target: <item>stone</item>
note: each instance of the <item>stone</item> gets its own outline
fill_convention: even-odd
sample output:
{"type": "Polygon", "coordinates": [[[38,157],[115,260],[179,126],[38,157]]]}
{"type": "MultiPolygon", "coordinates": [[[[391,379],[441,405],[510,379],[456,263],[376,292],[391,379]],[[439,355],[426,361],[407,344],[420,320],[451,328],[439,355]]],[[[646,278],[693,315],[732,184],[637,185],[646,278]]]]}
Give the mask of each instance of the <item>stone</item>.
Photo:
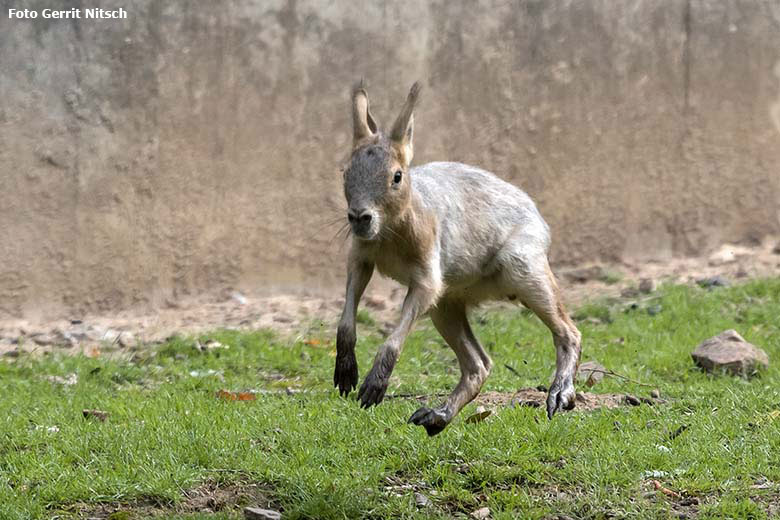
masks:
{"type": "Polygon", "coordinates": [[[717,276],[702,278],[696,280],[696,282],[700,287],[705,288],[722,287],[726,287],[730,286],[730,282],[722,276],[718,275],[717,276]]]}
{"type": "Polygon", "coordinates": [[[281,513],[277,511],[251,507],[246,507],[244,510],[244,515],[245,519],[250,520],[281,520],[281,513]]]}
{"type": "Polygon", "coordinates": [[[383,310],[387,308],[387,303],[385,299],[379,296],[374,295],[365,297],[365,302],[367,306],[373,309],[378,310],[383,310]]]}
{"type": "Polygon", "coordinates": [[[751,251],[747,248],[742,246],[730,244],[725,244],[711,254],[708,260],[709,265],[716,266],[734,262],[741,257],[750,255],[751,251]]]}
{"type": "Polygon", "coordinates": [[[627,404],[633,406],[639,406],[641,405],[641,401],[637,398],[634,396],[627,394],[626,394],[624,399],[627,404]]]}
{"type": "Polygon", "coordinates": [[[701,343],[691,354],[695,363],[707,372],[725,371],[733,375],[740,375],[747,376],[754,375],[759,369],[768,367],[769,359],[765,351],[747,342],[735,330],[730,329],[701,343]]]}
{"type": "Polygon", "coordinates": [[[602,365],[595,361],[587,361],[579,365],[577,373],[578,379],[585,381],[586,385],[590,387],[601,381],[604,377],[606,371],[608,370],[602,365]]]}
{"type": "Polygon", "coordinates": [[[414,496],[416,505],[421,508],[423,508],[431,506],[431,502],[429,498],[423,494],[421,493],[415,493],[414,496]]]}
{"type": "Polygon", "coordinates": [[[36,345],[43,346],[49,346],[57,343],[58,339],[54,334],[48,333],[36,333],[30,336],[32,340],[36,345]]]}
{"type": "Polygon", "coordinates": [[[636,288],[632,287],[628,287],[621,290],[621,297],[626,298],[635,298],[639,296],[640,295],[640,291],[636,288]]]}
{"type": "Polygon", "coordinates": [[[484,507],[479,509],[472,512],[470,516],[478,520],[484,520],[490,517],[490,510],[488,507],[484,507]]]}
{"type": "Polygon", "coordinates": [[[639,283],[639,290],[641,293],[648,294],[654,292],[656,289],[656,283],[654,279],[648,278],[642,278],[639,283]]]}

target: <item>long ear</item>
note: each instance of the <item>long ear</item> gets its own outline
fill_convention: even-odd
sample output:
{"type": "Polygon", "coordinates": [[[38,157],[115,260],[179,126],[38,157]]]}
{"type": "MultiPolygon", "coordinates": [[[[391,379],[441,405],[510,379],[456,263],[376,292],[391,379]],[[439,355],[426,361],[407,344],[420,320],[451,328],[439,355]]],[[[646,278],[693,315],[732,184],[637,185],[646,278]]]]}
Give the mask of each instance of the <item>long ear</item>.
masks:
{"type": "Polygon", "coordinates": [[[405,104],[393,125],[390,137],[392,143],[400,153],[402,161],[407,168],[411,162],[413,155],[413,135],[414,117],[413,113],[419,97],[422,88],[419,82],[415,82],[412,86],[406,100],[405,104]]]}
{"type": "Polygon", "coordinates": [[[357,146],[361,141],[376,134],[378,127],[369,110],[369,103],[363,80],[355,84],[352,91],[353,138],[353,148],[357,146]]]}

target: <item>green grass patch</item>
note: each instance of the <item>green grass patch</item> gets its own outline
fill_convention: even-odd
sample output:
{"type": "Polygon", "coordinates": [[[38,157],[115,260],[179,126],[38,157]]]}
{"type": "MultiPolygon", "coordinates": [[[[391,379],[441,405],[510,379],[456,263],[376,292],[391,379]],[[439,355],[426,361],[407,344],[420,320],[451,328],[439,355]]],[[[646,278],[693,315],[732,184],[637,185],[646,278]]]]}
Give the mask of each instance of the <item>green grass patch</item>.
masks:
{"type": "MultiPolygon", "coordinates": [[[[594,302],[576,311],[584,340],[583,361],[593,359],[619,373],[658,388],[668,404],[560,414],[549,422],[540,408],[504,408],[477,425],[464,422],[474,405],[470,405],[442,434],[433,438],[405,421],[421,403],[395,398],[367,411],[333,391],[334,338],[316,342],[286,342],[267,332],[218,331],[195,338],[178,338],[127,361],[67,356],[25,357],[0,362],[0,519],[79,518],[98,510],[117,519],[160,515],[178,518],[241,518],[241,505],[273,506],[290,518],[359,518],[454,517],[488,506],[493,518],[546,518],[559,513],[575,518],[671,518],[682,509],[701,518],[767,518],[780,493],[780,418],[771,413],[780,409],[780,375],[774,366],[755,379],[706,375],[693,366],[689,353],[703,340],[731,327],[768,352],[771,361],[780,357],[780,280],[772,279],[711,291],[688,287],[661,287],[652,313],[620,303],[594,302]],[[647,493],[652,479],[700,504],[682,505],[680,499],[647,493]],[[234,495],[200,507],[193,497],[202,489],[234,495]],[[254,401],[227,400],[216,397],[219,390],[257,393],[254,401]],[[201,352],[195,340],[214,339],[230,347],[201,352]],[[109,412],[106,422],[82,417],[83,408],[109,412]],[[53,382],[48,376],[68,377],[78,376],[72,386],[53,382]],[[430,505],[421,509],[415,502],[416,491],[428,497],[430,505]],[[670,434],[684,425],[684,431],[671,440],[670,434]]],[[[548,383],[556,361],[549,333],[536,317],[520,311],[475,312],[474,329],[496,364],[484,391],[508,391],[548,383]]],[[[409,338],[387,393],[435,394],[451,390],[460,373],[454,356],[425,318],[409,338]]],[[[362,378],[383,338],[377,330],[360,336],[357,353],[362,378]]],[[[649,388],[608,377],[590,391],[648,395],[649,388]]],[[[372,323],[363,318],[363,331],[372,331],[372,323]]]]}
{"type": "Polygon", "coordinates": [[[368,310],[362,308],[357,311],[356,317],[356,321],[361,324],[371,326],[375,326],[376,322],[374,318],[368,310]]]}

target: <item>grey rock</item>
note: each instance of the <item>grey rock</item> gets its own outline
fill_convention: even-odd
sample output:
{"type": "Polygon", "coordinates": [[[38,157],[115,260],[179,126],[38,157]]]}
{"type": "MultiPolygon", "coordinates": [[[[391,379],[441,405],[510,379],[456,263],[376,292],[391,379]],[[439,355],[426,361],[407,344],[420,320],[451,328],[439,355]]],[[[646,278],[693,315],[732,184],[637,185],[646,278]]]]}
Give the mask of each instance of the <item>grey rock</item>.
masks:
{"type": "Polygon", "coordinates": [[[641,293],[648,294],[654,292],[656,289],[656,283],[653,279],[649,278],[642,278],[639,283],[639,290],[641,293]]]}
{"type": "Polygon", "coordinates": [[[577,373],[577,378],[585,382],[587,386],[592,386],[601,381],[607,371],[606,367],[595,361],[587,361],[579,365],[577,373]]]}
{"type": "Polygon", "coordinates": [[[638,297],[640,293],[639,289],[632,287],[627,287],[622,290],[620,294],[621,294],[621,297],[626,298],[634,298],[638,297]]]}
{"type": "Polygon", "coordinates": [[[31,336],[32,341],[36,344],[40,346],[47,346],[52,345],[58,343],[58,339],[54,334],[48,333],[37,333],[31,336]]]}
{"type": "Polygon", "coordinates": [[[431,502],[429,498],[423,494],[421,493],[415,493],[414,496],[416,505],[421,508],[423,508],[431,506],[431,502]]]}
{"type": "Polygon", "coordinates": [[[628,394],[626,395],[625,396],[625,402],[630,405],[633,406],[639,406],[641,405],[641,401],[639,399],[634,396],[628,394]]]}
{"type": "Polygon", "coordinates": [[[490,517],[490,510],[488,507],[484,507],[474,511],[470,514],[471,517],[476,519],[479,520],[484,520],[490,517]]]}
{"type": "Polygon", "coordinates": [[[701,343],[691,354],[694,361],[698,366],[709,372],[722,370],[734,375],[750,376],[756,373],[759,369],[768,367],[769,359],[765,351],[747,342],[732,328],[708,339],[701,343]]]}
{"type": "Polygon", "coordinates": [[[726,279],[720,275],[716,275],[716,276],[697,279],[696,282],[700,287],[707,288],[722,287],[726,287],[730,286],[730,282],[726,279]]]}
{"type": "Polygon", "coordinates": [[[373,309],[378,310],[383,310],[387,308],[387,303],[385,299],[379,296],[372,295],[365,298],[365,302],[367,306],[373,309]]]}
{"type": "Polygon", "coordinates": [[[281,513],[277,511],[251,507],[246,507],[244,510],[244,517],[248,520],[281,520],[281,513]]]}

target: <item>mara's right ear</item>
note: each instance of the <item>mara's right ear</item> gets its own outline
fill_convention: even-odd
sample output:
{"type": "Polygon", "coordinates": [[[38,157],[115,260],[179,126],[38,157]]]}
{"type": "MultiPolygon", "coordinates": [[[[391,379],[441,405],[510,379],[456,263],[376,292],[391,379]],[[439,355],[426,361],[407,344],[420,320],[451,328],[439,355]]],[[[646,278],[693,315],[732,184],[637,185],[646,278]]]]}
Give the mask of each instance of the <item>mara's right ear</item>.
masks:
{"type": "Polygon", "coordinates": [[[419,100],[420,92],[422,88],[419,82],[415,82],[412,86],[403,107],[394,124],[390,134],[390,139],[392,144],[399,152],[401,161],[404,167],[408,167],[412,160],[413,156],[413,138],[414,116],[414,110],[419,100]]]}
{"type": "Polygon", "coordinates": [[[353,87],[352,94],[353,135],[353,149],[357,147],[363,140],[376,134],[378,129],[377,125],[370,113],[369,108],[369,103],[363,80],[362,79],[353,87]]]}

